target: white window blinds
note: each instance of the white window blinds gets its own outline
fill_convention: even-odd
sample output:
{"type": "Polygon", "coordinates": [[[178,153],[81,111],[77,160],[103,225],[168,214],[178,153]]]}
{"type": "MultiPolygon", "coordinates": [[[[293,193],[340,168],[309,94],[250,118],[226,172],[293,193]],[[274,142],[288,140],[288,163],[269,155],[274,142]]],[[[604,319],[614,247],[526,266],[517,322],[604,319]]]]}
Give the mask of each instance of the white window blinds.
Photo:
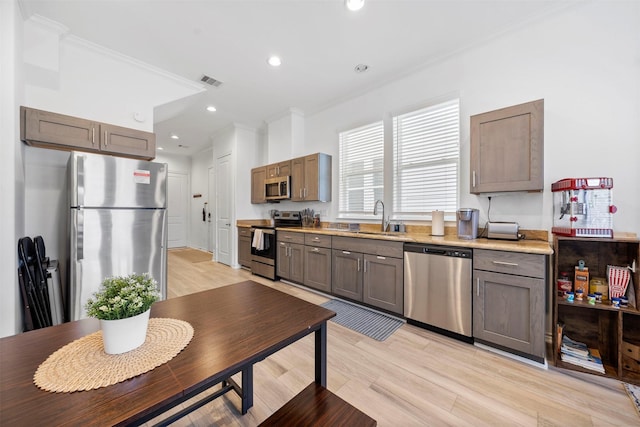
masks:
{"type": "Polygon", "coordinates": [[[446,213],[454,213],[457,209],[459,157],[459,100],[457,99],[393,117],[394,161],[394,180],[393,211],[395,217],[414,218],[430,216],[432,210],[442,210],[446,213]]]}
{"type": "Polygon", "coordinates": [[[360,217],[372,214],[375,200],[383,198],[383,168],[384,142],[383,121],[375,123],[340,133],[339,138],[339,157],[340,161],[339,168],[339,215],[343,217],[360,217]]]}

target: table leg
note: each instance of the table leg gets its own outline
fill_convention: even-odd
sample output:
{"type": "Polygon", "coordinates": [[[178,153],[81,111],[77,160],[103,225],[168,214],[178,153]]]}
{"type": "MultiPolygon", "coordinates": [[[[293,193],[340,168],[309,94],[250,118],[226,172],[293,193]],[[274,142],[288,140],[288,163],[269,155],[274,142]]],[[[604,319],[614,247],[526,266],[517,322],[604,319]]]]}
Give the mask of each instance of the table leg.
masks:
{"type": "Polygon", "coordinates": [[[242,405],[241,412],[243,415],[247,413],[248,409],[253,406],[253,366],[254,365],[250,364],[242,370],[242,397],[241,395],[242,405]]]}
{"type": "Polygon", "coordinates": [[[323,322],[320,327],[315,333],[315,382],[323,387],[327,387],[327,326],[326,322],[323,322]]]}

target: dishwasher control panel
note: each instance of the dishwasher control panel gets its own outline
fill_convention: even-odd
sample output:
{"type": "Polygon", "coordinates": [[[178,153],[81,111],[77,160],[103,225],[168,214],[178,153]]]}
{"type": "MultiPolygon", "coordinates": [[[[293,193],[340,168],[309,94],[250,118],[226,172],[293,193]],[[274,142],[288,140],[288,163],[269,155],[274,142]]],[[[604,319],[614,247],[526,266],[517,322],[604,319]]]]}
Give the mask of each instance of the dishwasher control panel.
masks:
{"type": "Polygon", "coordinates": [[[436,246],[412,243],[405,243],[404,247],[404,251],[406,252],[425,253],[423,254],[446,256],[450,257],[465,258],[472,259],[472,250],[464,248],[454,248],[442,246],[436,246]]]}

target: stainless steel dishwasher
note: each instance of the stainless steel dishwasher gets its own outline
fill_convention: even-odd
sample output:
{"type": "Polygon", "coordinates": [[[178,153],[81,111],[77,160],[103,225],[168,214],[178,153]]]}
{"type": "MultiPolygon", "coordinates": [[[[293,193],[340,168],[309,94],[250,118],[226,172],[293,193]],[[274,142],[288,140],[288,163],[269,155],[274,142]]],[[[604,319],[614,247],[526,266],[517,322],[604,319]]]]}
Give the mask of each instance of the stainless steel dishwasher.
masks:
{"type": "Polygon", "coordinates": [[[416,321],[423,324],[466,337],[472,338],[472,249],[410,243],[404,243],[404,314],[407,319],[416,321]]]}

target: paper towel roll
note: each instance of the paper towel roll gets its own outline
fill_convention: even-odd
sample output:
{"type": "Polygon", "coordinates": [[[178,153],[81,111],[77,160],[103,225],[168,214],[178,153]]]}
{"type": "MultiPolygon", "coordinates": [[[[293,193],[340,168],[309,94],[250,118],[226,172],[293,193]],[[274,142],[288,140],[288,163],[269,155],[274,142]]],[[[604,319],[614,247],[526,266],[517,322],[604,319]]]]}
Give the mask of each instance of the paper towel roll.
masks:
{"type": "Polygon", "coordinates": [[[432,211],[432,230],[431,234],[434,236],[444,236],[444,211],[432,211]]]}

